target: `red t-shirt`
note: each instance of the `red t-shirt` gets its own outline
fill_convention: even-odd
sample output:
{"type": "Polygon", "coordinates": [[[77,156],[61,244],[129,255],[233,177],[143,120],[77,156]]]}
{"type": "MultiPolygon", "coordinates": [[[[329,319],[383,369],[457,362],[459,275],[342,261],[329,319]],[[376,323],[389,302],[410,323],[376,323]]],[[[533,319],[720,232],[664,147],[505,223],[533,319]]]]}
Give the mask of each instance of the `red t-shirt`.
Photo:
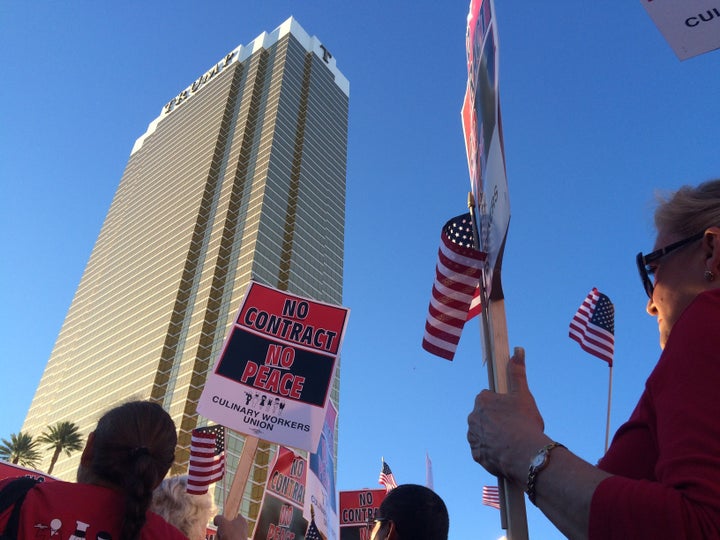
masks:
{"type": "Polygon", "coordinates": [[[643,394],[629,420],[619,428],[607,453],[598,464],[599,468],[616,475],[605,480],[598,485],[592,499],[589,527],[589,539],[611,540],[616,539],[720,539],[720,289],[701,293],[685,310],[674,326],[658,363],[648,379],[643,394]]]}
{"type": "MultiPolygon", "coordinates": [[[[113,489],[92,485],[57,481],[38,484],[27,493],[21,508],[18,539],[39,540],[119,540],[125,496],[113,489]]],[[[148,512],[146,522],[141,532],[141,540],[187,540],[183,534],[156,514],[148,512]]],[[[4,530],[13,507],[0,514],[0,531],[4,530]]],[[[0,482],[1,490],[11,479],[0,482]]]]}

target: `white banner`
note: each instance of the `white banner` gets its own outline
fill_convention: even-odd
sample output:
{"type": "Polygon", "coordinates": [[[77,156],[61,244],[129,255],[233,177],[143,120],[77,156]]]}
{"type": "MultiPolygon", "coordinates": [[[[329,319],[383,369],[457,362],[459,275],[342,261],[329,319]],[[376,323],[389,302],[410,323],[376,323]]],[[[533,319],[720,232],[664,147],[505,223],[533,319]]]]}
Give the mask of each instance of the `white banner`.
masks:
{"type": "Polygon", "coordinates": [[[684,60],[703,53],[720,48],[720,0],[640,0],[655,24],[672,48],[679,59],[684,60]]]}

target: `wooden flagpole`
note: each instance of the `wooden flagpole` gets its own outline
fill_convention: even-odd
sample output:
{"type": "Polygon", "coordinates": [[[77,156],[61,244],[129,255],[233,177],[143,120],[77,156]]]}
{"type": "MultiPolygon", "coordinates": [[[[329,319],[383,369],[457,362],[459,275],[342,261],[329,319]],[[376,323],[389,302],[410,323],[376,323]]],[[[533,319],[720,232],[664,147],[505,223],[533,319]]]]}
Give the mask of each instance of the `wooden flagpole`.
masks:
{"type": "MultiPolygon", "coordinates": [[[[508,393],[507,376],[507,365],[510,359],[504,298],[501,284],[500,265],[505,244],[505,238],[498,254],[496,267],[493,273],[493,281],[490,296],[487,292],[487,283],[485,271],[481,279],[482,324],[484,352],[488,373],[488,381],[489,389],[498,393],[508,393]]],[[[529,538],[523,491],[505,478],[498,477],[498,486],[502,528],[507,530],[507,540],[525,540],[529,538]]],[[[478,228],[475,213],[475,202],[472,193],[468,193],[468,202],[473,224],[473,234],[479,247],[478,228]]]]}
{"type": "Polygon", "coordinates": [[[244,490],[247,483],[259,441],[258,438],[246,435],[242,452],[229,493],[227,495],[223,508],[223,516],[227,519],[231,520],[237,517],[240,507],[244,490]]]}

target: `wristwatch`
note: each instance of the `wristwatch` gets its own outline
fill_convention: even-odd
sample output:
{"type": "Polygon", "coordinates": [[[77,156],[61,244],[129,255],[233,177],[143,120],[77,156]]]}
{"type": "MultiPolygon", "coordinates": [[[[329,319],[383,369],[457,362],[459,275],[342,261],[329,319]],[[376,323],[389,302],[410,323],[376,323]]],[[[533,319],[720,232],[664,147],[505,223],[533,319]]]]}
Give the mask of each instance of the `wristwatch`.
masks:
{"type": "Polygon", "coordinates": [[[555,448],[560,447],[565,448],[565,446],[556,442],[552,442],[541,448],[533,458],[530,463],[527,481],[527,487],[526,491],[529,499],[535,505],[535,487],[537,476],[541,470],[545,468],[549,460],[550,452],[555,448]]]}

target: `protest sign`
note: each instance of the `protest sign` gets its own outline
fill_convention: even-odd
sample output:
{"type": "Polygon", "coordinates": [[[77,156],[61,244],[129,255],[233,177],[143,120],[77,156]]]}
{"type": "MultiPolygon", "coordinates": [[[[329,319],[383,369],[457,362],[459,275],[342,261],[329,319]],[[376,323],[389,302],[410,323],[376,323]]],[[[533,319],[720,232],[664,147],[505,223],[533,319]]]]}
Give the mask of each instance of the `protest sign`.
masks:
{"type": "Polygon", "coordinates": [[[213,421],[257,438],[310,451],[317,449],[323,426],[330,388],[349,313],[348,309],[296,296],[255,282],[251,282],[220,356],[207,380],[198,405],[198,412],[213,421]]]}
{"type": "Polygon", "coordinates": [[[379,507],[386,495],[386,489],[366,489],[351,491],[341,491],[339,495],[340,503],[339,523],[341,540],[369,540],[374,518],[376,517],[379,507]]]}
{"type": "Polygon", "coordinates": [[[303,540],[308,526],[309,521],[303,518],[303,509],[306,490],[307,468],[307,460],[303,457],[294,453],[291,449],[280,446],[274,463],[269,474],[253,536],[253,540],[303,540]]]}
{"type": "Polygon", "coordinates": [[[491,294],[494,273],[499,267],[502,255],[502,246],[506,236],[510,217],[510,212],[499,102],[498,77],[499,50],[492,2],[488,0],[471,0],[466,37],[468,80],[461,113],[472,192],[476,206],[476,214],[479,220],[478,238],[480,251],[487,253],[486,266],[483,277],[488,295],[491,294]]]}
{"type": "Polygon", "coordinates": [[[337,411],[330,401],[327,406],[325,420],[317,449],[309,457],[309,467],[307,481],[307,491],[304,510],[304,516],[308,521],[312,517],[311,506],[314,510],[316,527],[324,535],[327,540],[338,540],[338,524],[337,501],[336,493],[334,448],[335,444],[335,428],[337,420],[337,411]]]}
{"type": "Polygon", "coordinates": [[[640,0],[653,21],[680,60],[684,60],[703,53],[720,48],[720,0],[640,0]]]}

